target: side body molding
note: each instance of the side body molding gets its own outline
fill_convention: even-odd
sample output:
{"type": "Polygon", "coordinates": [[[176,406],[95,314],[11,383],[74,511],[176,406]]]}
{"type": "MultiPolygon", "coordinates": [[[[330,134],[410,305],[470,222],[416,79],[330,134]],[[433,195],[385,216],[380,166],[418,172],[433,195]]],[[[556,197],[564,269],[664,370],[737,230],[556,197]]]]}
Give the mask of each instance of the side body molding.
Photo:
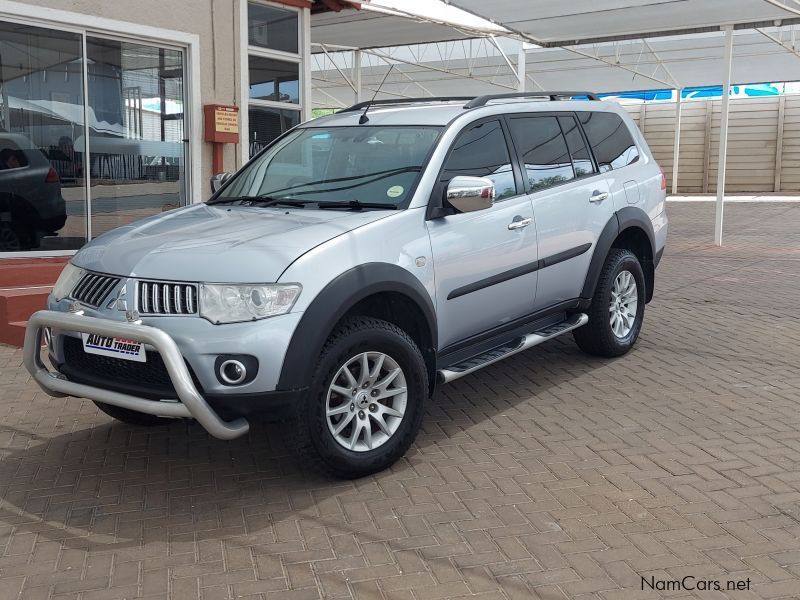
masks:
{"type": "MultiPolygon", "coordinates": [[[[581,292],[581,298],[587,300],[592,298],[605,260],[616,238],[627,229],[637,227],[645,232],[650,242],[651,257],[655,257],[655,236],[652,224],[646,212],[638,207],[628,206],[617,211],[608,222],[602,231],[596,243],[583,288],[581,292]]],[[[648,290],[648,295],[652,293],[652,290],[648,290]]]]}
{"type": "Polygon", "coordinates": [[[305,311],[293,335],[285,356],[277,389],[282,390],[298,389],[307,387],[317,363],[317,359],[324,344],[337,322],[358,302],[374,294],[385,292],[402,293],[415,303],[424,315],[431,335],[432,349],[438,346],[436,314],[433,302],[427,290],[419,280],[402,267],[387,263],[367,263],[355,267],[337,276],[317,295],[305,311]]]}

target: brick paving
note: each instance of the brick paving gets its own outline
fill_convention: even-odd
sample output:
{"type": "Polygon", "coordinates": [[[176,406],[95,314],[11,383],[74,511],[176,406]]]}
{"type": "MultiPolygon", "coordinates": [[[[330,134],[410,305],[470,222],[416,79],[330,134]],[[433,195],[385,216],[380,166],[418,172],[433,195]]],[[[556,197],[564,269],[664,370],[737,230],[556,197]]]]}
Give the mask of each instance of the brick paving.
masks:
{"type": "Polygon", "coordinates": [[[183,422],[148,430],[115,424],[87,401],[48,398],[29,381],[18,350],[0,346],[0,598],[100,600],[106,598],[290,599],[345,598],[420,600],[451,598],[633,599],[662,597],[660,592],[641,591],[641,578],[750,581],[749,591],[665,591],[669,598],[800,598],[800,382],[800,204],[736,204],[726,208],[726,248],[711,247],[713,204],[671,203],[672,234],[639,344],[633,353],[614,361],[586,358],[568,338],[552,342],[442,388],[430,404],[422,433],[405,459],[388,472],[354,482],[330,480],[304,470],[283,446],[279,424],[257,425],[248,438],[227,443],[211,439],[196,425],[183,422]]]}

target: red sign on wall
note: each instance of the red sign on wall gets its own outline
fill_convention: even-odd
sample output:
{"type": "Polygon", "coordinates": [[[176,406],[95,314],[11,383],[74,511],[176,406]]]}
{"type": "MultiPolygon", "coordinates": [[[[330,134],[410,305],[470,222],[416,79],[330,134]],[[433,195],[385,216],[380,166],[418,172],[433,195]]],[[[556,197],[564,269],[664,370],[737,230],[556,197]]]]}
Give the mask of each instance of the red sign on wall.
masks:
{"type": "Polygon", "coordinates": [[[239,143],[239,108],[236,106],[214,104],[204,105],[204,138],[206,142],[227,143],[239,143]]]}

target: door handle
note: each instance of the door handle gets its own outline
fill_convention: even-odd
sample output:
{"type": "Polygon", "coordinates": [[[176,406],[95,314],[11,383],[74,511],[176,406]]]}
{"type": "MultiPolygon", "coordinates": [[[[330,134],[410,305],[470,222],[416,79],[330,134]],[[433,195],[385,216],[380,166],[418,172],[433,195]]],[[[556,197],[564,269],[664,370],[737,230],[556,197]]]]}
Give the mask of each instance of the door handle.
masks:
{"type": "Polygon", "coordinates": [[[605,200],[609,197],[609,192],[602,192],[595,190],[590,197],[589,201],[593,203],[599,203],[605,200]]]}
{"type": "Polygon", "coordinates": [[[523,219],[518,217],[514,217],[516,218],[508,225],[508,230],[513,230],[522,229],[528,226],[532,223],[532,218],[527,218],[523,219]]]}

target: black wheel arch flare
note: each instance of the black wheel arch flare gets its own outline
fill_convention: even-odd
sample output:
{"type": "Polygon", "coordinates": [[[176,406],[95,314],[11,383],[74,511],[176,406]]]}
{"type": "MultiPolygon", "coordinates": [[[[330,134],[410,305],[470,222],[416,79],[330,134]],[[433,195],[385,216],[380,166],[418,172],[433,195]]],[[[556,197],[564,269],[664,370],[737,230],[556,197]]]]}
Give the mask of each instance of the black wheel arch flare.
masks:
{"type": "MultiPolygon", "coordinates": [[[[352,268],[338,275],[321,290],[306,309],[295,331],[285,354],[277,389],[282,390],[302,389],[308,386],[320,353],[328,337],[341,318],[360,301],[375,294],[390,292],[403,294],[416,303],[427,321],[433,349],[437,348],[437,324],[434,303],[424,285],[406,269],[389,263],[367,263],[352,268]]],[[[419,348],[424,354],[427,349],[419,348]]]]}
{"type": "MultiPolygon", "coordinates": [[[[609,252],[617,238],[626,230],[632,228],[637,228],[645,232],[650,244],[651,257],[656,257],[655,244],[655,236],[652,223],[646,212],[639,207],[629,206],[621,209],[615,213],[605,226],[597,240],[581,294],[581,299],[590,300],[593,296],[601,271],[609,252]]],[[[652,298],[652,285],[649,285],[646,294],[647,302],[652,298]]],[[[651,265],[641,265],[645,271],[655,268],[651,265]]]]}

